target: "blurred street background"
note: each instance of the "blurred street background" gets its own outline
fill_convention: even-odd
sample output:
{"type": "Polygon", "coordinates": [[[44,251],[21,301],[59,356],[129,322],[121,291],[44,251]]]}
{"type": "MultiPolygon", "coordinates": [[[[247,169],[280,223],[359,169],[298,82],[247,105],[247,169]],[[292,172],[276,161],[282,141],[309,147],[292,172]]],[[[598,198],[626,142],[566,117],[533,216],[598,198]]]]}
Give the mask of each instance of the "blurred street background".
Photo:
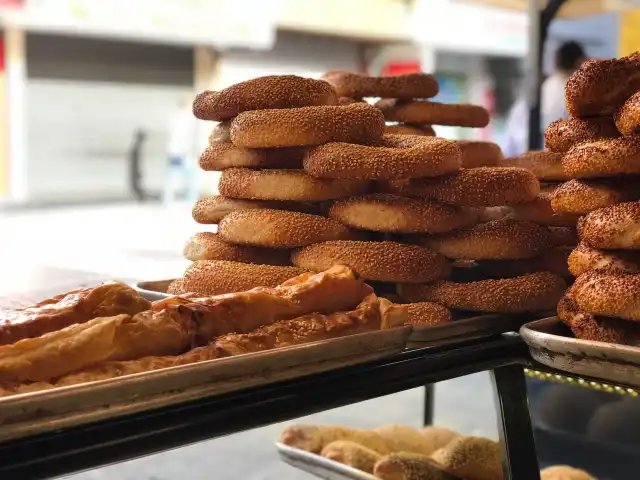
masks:
{"type": "MultiPolygon", "coordinates": [[[[73,281],[64,277],[69,270],[86,279],[158,280],[180,276],[186,265],[181,248],[190,235],[202,229],[190,217],[193,197],[217,193],[218,174],[198,172],[197,159],[214,124],[186,120],[183,114],[197,91],[222,88],[259,75],[295,74],[317,78],[328,70],[342,69],[380,76],[423,71],[435,73],[442,87],[436,101],[483,104],[492,114],[492,122],[486,129],[435,128],[441,137],[488,139],[503,145],[508,112],[522,95],[528,24],[525,12],[495,8],[453,0],[0,0],[0,267],[0,297],[11,299],[29,291],[58,290],[73,281]],[[186,161],[177,168],[168,161],[177,143],[185,152],[186,161]]],[[[284,425],[272,426],[73,476],[74,480],[283,479],[308,478],[279,461],[273,445],[284,425]]],[[[554,21],[547,46],[550,53],[567,40],[580,41],[589,57],[608,58],[627,54],[640,48],[640,11],[582,16],[554,21]]],[[[497,438],[496,420],[488,374],[478,374],[437,385],[435,423],[467,433],[497,438]]],[[[388,422],[420,426],[424,389],[417,389],[316,415],[308,421],[369,428],[388,422]]],[[[545,73],[552,71],[552,54],[545,60],[545,73]]]]}

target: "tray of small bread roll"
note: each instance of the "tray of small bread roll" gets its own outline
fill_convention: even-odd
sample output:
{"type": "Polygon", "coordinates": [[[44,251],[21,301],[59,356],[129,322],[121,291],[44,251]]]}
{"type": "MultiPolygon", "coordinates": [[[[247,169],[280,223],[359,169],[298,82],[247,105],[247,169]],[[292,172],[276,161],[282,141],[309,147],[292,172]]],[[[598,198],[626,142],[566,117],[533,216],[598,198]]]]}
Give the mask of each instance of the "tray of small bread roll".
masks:
{"type": "Polygon", "coordinates": [[[348,267],[336,266],[324,272],[306,272],[271,288],[256,288],[248,291],[209,297],[181,296],[150,302],[129,286],[114,281],[92,288],[82,288],[43,301],[33,306],[0,313],[0,441],[108,418],[356,364],[393,355],[404,350],[411,327],[406,325],[407,309],[381,298],[348,267]]]}
{"type": "MultiPolygon", "coordinates": [[[[417,429],[401,425],[384,425],[371,430],[366,430],[327,425],[291,425],[282,432],[280,440],[276,445],[281,459],[292,466],[326,480],[500,480],[504,477],[499,443],[490,439],[476,436],[465,436],[446,428],[433,426],[417,429]]],[[[595,480],[584,471],[567,466],[551,466],[541,471],[541,480],[595,480]]]]}

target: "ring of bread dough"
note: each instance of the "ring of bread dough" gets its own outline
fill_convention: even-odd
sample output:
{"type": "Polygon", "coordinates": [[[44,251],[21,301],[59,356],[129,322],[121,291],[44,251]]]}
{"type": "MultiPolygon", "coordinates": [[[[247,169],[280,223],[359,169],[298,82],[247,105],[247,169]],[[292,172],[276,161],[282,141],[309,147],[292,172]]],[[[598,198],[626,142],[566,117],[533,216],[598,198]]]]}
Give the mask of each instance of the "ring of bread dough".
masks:
{"type": "Polygon", "coordinates": [[[562,165],[566,174],[573,178],[583,179],[588,178],[611,177],[611,176],[640,174],[640,137],[628,136],[619,138],[599,140],[576,145],[565,154],[562,160],[562,165]]]}
{"type": "Polygon", "coordinates": [[[640,131],[640,91],[632,95],[615,114],[615,124],[618,130],[624,135],[633,135],[640,131]]]}
{"type": "Polygon", "coordinates": [[[399,124],[392,125],[385,125],[385,134],[390,135],[407,135],[430,136],[435,136],[436,134],[434,129],[429,125],[421,125],[399,124]]]}
{"type": "Polygon", "coordinates": [[[255,168],[278,169],[298,169],[302,168],[302,162],[304,154],[304,148],[294,147],[274,149],[249,149],[235,146],[231,143],[217,143],[208,146],[203,152],[199,160],[199,167],[206,171],[221,171],[228,168],[255,168]]]}
{"type": "Polygon", "coordinates": [[[408,322],[407,323],[416,327],[437,325],[454,321],[451,313],[447,308],[432,302],[417,302],[414,303],[403,304],[407,308],[408,318],[408,322]]]}
{"type": "Polygon", "coordinates": [[[338,142],[329,143],[309,149],[304,157],[304,168],[313,177],[369,180],[385,180],[395,178],[432,177],[457,172],[461,165],[461,156],[459,147],[452,141],[437,137],[406,135],[386,135],[375,147],[338,142]]]}
{"type": "Polygon", "coordinates": [[[284,248],[293,248],[326,241],[353,238],[353,233],[346,227],[332,219],[303,213],[278,210],[262,209],[264,210],[241,210],[230,213],[223,218],[218,227],[218,233],[221,239],[229,243],[243,245],[249,245],[259,247],[284,248]]]}
{"type": "Polygon", "coordinates": [[[324,202],[320,203],[277,201],[237,199],[226,197],[219,195],[213,195],[199,199],[194,206],[192,212],[193,219],[198,223],[203,224],[217,224],[227,214],[237,210],[260,209],[272,209],[324,215],[328,206],[324,202]]]}
{"type": "Polygon", "coordinates": [[[432,281],[444,277],[449,271],[450,265],[444,257],[424,247],[392,242],[330,241],[323,243],[313,244],[293,252],[291,258],[293,264],[304,269],[323,270],[336,264],[343,264],[351,267],[365,280],[388,282],[400,282],[415,283],[432,281]]]}
{"type": "Polygon", "coordinates": [[[283,249],[269,249],[258,247],[231,244],[224,241],[215,233],[209,232],[201,232],[193,235],[186,244],[183,251],[185,258],[191,261],[206,260],[221,260],[266,265],[276,265],[283,266],[290,265],[290,251],[283,249]]]}
{"type": "Polygon", "coordinates": [[[576,280],[571,288],[571,295],[579,309],[594,315],[600,315],[634,321],[640,321],[640,295],[637,294],[640,289],[640,274],[627,274],[597,270],[593,270],[580,275],[576,280]]]}
{"type": "Polygon", "coordinates": [[[207,296],[246,291],[256,287],[274,287],[306,271],[299,268],[290,266],[281,266],[261,265],[219,260],[200,260],[192,263],[186,270],[183,277],[172,282],[168,288],[167,293],[174,295],[180,295],[188,293],[193,293],[203,296],[207,296]]]}
{"type": "Polygon", "coordinates": [[[570,273],[576,277],[590,270],[604,270],[623,273],[640,273],[640,252],[619,250],[610,250],[608,251],[596,249],[585,243],[579,243],[573,250],[568,258],[568,266],[570,273]]]}
{"type": "Polygon", "coordinates": [[[338,70],[325,73],[322,78],[333,86],[339,96],[359,98],[366,97],[399,98],[407,99],[420,98],[431,98],[438,94],[439,88],[437,79],[432,75],[421,73],[415,73],[392,76],[371,76],[338,70]]]}
{"type": "Polygon", "coordinates": [[[578,233],[580,240],[593,247],[607,250],[624,249],[640,249],[640,202],[627,202],[593,211],[580,219],[577,226],[578,233]]]}
{"type": "Polygon", "coordinates": [[[489,260],[476,262],[476,267],[485,278],[510,278],[537,272],[548,272],[553,273],[562,277],[570,277],[571,275],[567,266],[567,260],[572,250],[571,247],[564,246],[546,249],[539,255],[531,259],[515,260],[489,260]]]}
{"type": "Polygon", "coordinates": [[[618,138],[620,134],[611,118],[599,118],[577,119],[560,119],[553,122],[549,125],[545,131],[545,146],[549,151],[559,153],[565,153],[577,144],[594,141],[599,139],[608,138],[618,138]]]}
{"type": "Polygon", "coordinates": [[[353,228],[382,232],[399,233],[441,233],[474,224],[477,217],[476,212],[470,209],[435,203],[417,199],[411,199],[389,194],[373,194],[365,196],[349,198],[335,201],[329,211],[329,216],[343,224],[353,228]]]}
{"type": "Polygon", "coordinates": [[[211,133],[208,138],[209,145],[212,145],[220,143],[231,143],[230,130],[230,121],[225,121],[217,124],[213,129],[211,133]]]}
{"type": "Polygon", "coordinates": [[[303,170],[255,170],[239,168],[225,169],[221,175],[219,183],[219,191],[221,195],[233,198],[260,200],[305,201],[321,201],[362,194],[368,190],[368,183],[356,180],[314,178],[310,176],[303,170]]]}
{"type": "Polygon", "coordinates": [[[423,198],[449,204],[464,206],[483,207],[512,205],[533,201],[540,192],[540,185],[533,173],[523,168],[509,167],[480,167],[471,169],[463,169],[457,174],[444,177],[406,180],[392,180],[381,186],[382,189],[403,196],[423,198]]]}
{"type": "Polygon", "coordinates": [[[640,199],[640,190],[636,179],[614,178],[616,179],[572,180],[557,187],[551,195],[551,206],[555,212],[562,212],[578,214],[586,214],[598,209],[626,202],[640,199]]]}
{"type": "Polygon", "coordinates": [[[577,233],[575,228],[565,227],[548,227],[549,232],[552,246],[573,246],[577,245],[578,241],[577,233]]]}
{"type": "Polygon", "coordinates": [[[564,172],[562,164],[562,154],[548,151],[532,151],[519,156],[506,158],[504,161],[505,166],[525,168],[531,171],[541,181],[565,181],[571,178],[564,172]]]}
{"type": "Polygon", "coordinates": [[[382,99],[375,104],[382,112],[387,121],[407,123],[483,128],[489,124],[490,117],[488,111],[482,106],[467,104],[447,104],[422,100],[410,100],[382,99]]]}
{"type": "Polygon", "coordinates": [[[575,227],[580,216],[575,213],[555,212],[551,204],[551,199],[556,187],[541,187],[541,193],[531,202],[512,206],[513,211],[512,218],[518,220],[534,222],[542,225],[575,227]]]}
{"type": "Polygon", "coordinates": [[[383,116],[378,109],[366,103],[354,103],[349,105],[337,106],[320,106],[296,108],[247,111],[238,115],[231,123],[231,140],[235,145],[247,148],[272,148],[319,145],[330,142],[363,143],[367,144],[379,141],[383,136],[385,125],[383,116]]]}
{"type": "Polygon", "coordinates": [[[498,166],[504,161],[504,157],[502,151],[498,145],[492,142],[471,140],[457,140],[456,143],[460,148],[462,155],[462,168],[492,167],[498,166]]]}
{"type": "Polygon", "coordinates": [[[366,101],[361,98],[343,97],[339,97],[338,100],[338,105],[348,105],[356,103],[367,103],[366,101]]]}
{"type": "Polygon", "coordinates": [[[553,310],[566,289],[566,283],[560,276],[547,272],[539,272],[508,279],[490,280],[483,280],[467,283],[458,283],[443,281],[427,284],[405,284],[399,285],[399,294],[406,300],[411,302],[426,301],[438,303],[448,308],[484,312],[507,313],[518,313],[553,310]]]}
{"type": "Polygon", "coordinates": [[[549,230],[542,226],[529,222],[516,221],[511,219],[505,219],[479,224],[467,230],[458,230],[450,233],[420,238],[419,243],[450,259],[485,260],[514,260],[532,258],[538,255],[551,244],[549,230]]]}
{"type": "Polygon", "coordinates": [[[565,102],[567,111],[571,117],[579,118],[594,117],[612,117],[630,96],[640,90],[640,53],[637,52],[631,55],[617,59],[599,60],[589,60],[583,63],[567,80],[565,88],[565,102]]]}
{"type": "Polygon", "coordinates": [[[197,95],[193,103],[193,112],[197,119],[206,120],[224,121],[235,117],[245,111],[269,109],[287,109],[312,106],[337,105],[337,96],[332,86],[324,81],[301,77],[293,75],[273,75],[260,77],[238,83],[219,91],[205,91],[197,95]]]}

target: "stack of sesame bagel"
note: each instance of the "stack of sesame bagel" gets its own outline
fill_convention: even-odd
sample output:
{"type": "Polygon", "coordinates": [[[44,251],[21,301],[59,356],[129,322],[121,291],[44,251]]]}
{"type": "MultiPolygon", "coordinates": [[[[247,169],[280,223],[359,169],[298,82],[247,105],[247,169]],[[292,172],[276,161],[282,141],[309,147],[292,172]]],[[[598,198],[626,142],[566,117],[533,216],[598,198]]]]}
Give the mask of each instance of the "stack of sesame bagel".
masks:
{"type": "Polygon", "coordinates": [[[568,257],[568,268],[577,279],[558,304],[558,315],[571,329],[577,338],[627,344],[640,344],[640,329],[635,322],[640,321],[640,296],[637,292],[640,283],[640,152],[640,52],[630,56],[611,60],[589,60],[568,79],[565,92],[567,110],[573,118],[554,122],[546,129],[545,142],[549,151],[560,156],[566,182],[557,187],[551,197],[551,206],[557,215],[576,215],[580,217],[577,224],[579,242],[568,257]]]}

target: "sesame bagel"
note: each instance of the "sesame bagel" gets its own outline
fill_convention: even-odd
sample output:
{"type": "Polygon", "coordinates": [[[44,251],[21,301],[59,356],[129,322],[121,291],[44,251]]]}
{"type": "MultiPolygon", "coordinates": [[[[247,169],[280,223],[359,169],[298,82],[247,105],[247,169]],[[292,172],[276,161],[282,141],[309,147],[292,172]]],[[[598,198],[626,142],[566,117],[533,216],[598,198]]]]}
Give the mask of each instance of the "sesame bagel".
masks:
{"type": "Polygon", "coordinates": [[[274,287],[305,272],[300,268],[289,266],[258,265],[228,261],[208,260],[200,260],[192,263],[186,270],[183,277],[172,282],[168,288],[168,293],[174,295],[193,293],[203,296],[217,295],[245,291],[257,287],[274,287]]]}
{"type": "Polygon", "coordinates": [[[301,268],[325,270],[325,266],[340,264],[347,265],[354,269],[365,280],[388,282],[399,282],[416,283],[433,281],[446,275],[449,270],[449,264],[445,258],[424,247],[393,242],[330,241],[307,246],[293,252],[291,258],[293,264],[301,268]]]}
{"type": "Polygon", "coordinates": [[[428,302],[418,302],[414,303],[403,304],[407,310],[409,319],[407,323],[416,327],[423,326],[430,326],[453,322],[453,317],[450,311],[446,308],[436,303],[428,302]]]}
{"type": "Polygon", "coordinates": [[[571,295],[579,309],[594,315],[599,315],[624,319],[634,321],[640,321],[640,297],[638,293],[640,289],[640,274],[609,273],[605,271],[593,270],[580,275],[574,283],[571,289],[571,295]]]}
{"type": "Polygon", "coordinates": [[[578,118],[595,117],[611,117],[624,103],[631,96],[640,90],[640,52],[618,59],[598,60],[589,60],[583,63],[567,80],[565,90],[565,102],[567,110],[570,116],[578,118]]]}
{"type": "Polygon", "coordinates": [[[598,140],[577,145],[569,150],[563,157],[562,164],[565,173],[572,178],[594,178],[633,174],[640,174],[640,137],[631,136],[611,139],[598,140]]]}
{"type": "Polygon", "coordinates": [[[586,214],[592,211],[621,203],[640,199],[640,189],[635,178],[614,178],[616,179],[572,180],[557,187],[551,195],[551,206],[555,212],[563,212],[577,214],[586,214]]]}
{"type": "Polygon", "coordinates": [[[357,98],[368,97],[395,98],[411,99],[416,98],[430,98],[436,96],[439,89],[437,79],[432,75],[421,73],[417,73],[389,76],[371,76],[345,71],[337,70],[325,73],[321,78],[333,86],[338,95],[342,97],[353,97],[357,98]]]}
{"type": "Polygon", "coordinates": [[[227,143],[231,142],[230,133],[230,121],[225,121],[217,124],[213,129],[211,133],[208,138],[209,145],[213,145],[219,143],[227,143]]]}
{"type": "Polygon", "coordinates": [[[368,182],[353,180],[315,178],[310,176],[304,170],[255,170],[240,168],[225,169],[221,175],[219,183],[219,191],[222,195],[234,198],[261,200],[304,201],[317,201],[328,200],[365,193],[368,188],[368,182]]]}
{"type": "Polygon", "coordinates": [[[572,251],[568,258],[568,267],[572,275],[576,277],[590,270],[604,270],[623,273],[640,273],[640,252],[619,250],[600,250],[592,247],[585,243],[579,243],[572,251]]]}
{"type": "Polygon", "coordinates": [[[288,169],[300,169],[302,166],[302,161],[304,153],[304,149],[297,147],[274,149],[249,149],[235,146],[231,143],[216,143],[207,147],[203,152],[199,160],[199,167],[206,171],[220,171],[230,168],[242,167],[247,168],[288,169]]]}
{"type": "Polygon", "coordinates": [[[462,154],[462,168],[491,167],[498,166],[505,160],[499,145],[492,142],[471,140],[457,140],[456,143],[460,149],[462,154]]]}
{"type": "Polygon", "coordinates": [[[625,135],[632,135],[638,133],[640,130],[640,91],[632,95],[615,114],[615,123],[618,130],[625,135]]]}
{"type": "Polygon", "coordinates": [[[537,272],[548,272],[553,273],[562,277],[570,277],[571,275],[567,266],[567,260],[573,248],[564,246],[546,249],[539,255],[531,259],[513,260],[486,260],[476,262],[476,267],[482,275],[488,278],[510,278],[537,272]]]}
{"type": "Polygon", "coordinates": [[[405,124],[395,124],[391,125],[386,125],[384,134],[397,135],[407,135],[430,136],[435,136],[436,134],[434,129],[429,125],[421,125],[413,124],[415,125],[405,124]]]}
{"type": "Polygon", "coordinates": [[[228,243],[261,247],[284,248],[294,248],[324,241],[353,238],[353,233],[346,227],[332,219],[303,213],[265,209],[263,210],[242,210],[233,212],[225,216],[219,224],[218,231],[220,238],[228,243]]]}
{"type": "Polygon", "coordinates": [[[407,123],[483,128],[489,124],[490,115],[484,107],[468,104],[447,104],[422,100],[410,100],[382,99],[375,104],[382,112],[387,121],[407,123]]]}
{"type": "Polygon", "coordinates": [[[518,220],[529,221],[543,225],[575,227],[580,215],[575,213],[559,212],[555,212],[551,204],[551,199],[556,187],[543,186],[539,195],[531,202],[512,206],[513,211],[512,218],[518,220]]]}
{"type": "Polygon", "coordinates": [[[422,198],[455,205],[479,207],[488,206],[500,206],[524,203],[533,201],[540,192],[540,185],[534,174],[524,168],[506,167],[481,167],[470,169],[463,169],[458,174],[430,179],[396,180],[389,181],[387,185],[383,185],[381,189],[404,196],[422,198]]]}
{"type": "Polygon", "coordinates": [[[313,177],[369,180],[385,180],[395,178],[431,177],[457,172],[461,165],[461,152],[455,142],[436,137],[405,135],[385,135],[380,143],[375,146],[368,146],[337,142],[329,143],[309,149],[304,158],[304,168],[313,177]]]}
{"type": "Polygon", "coordinates": [[[219,91],[206,91],[197,95],[193,104],[193,112],[197,119],[221,121],[228,120],[246,111],[269,109],[286,109],[313,106],[337,104],[337,96],[332,86],[324,81],[301,77],[293,75],[274,75],[260,77],[239,83],[219,91]]]}
{"type": "Polygon", "coordinates": [[[566,282],[560,277],[548,272],[539,272],[508,279],[490,280],[483,280],[467,283],[458,283],[443,281],[427,284],[405,284],[399,285],[399,294],[406,300],[412,302],[426,301],[438,303],[448,308],[484,312],[507,313],[520,313],[551,310],[555,309],[558,301],[566,289],[566,282]]]}
{"type": "Polygon", "coordinates": [[[466,230],[459,230],[445,234],[421,238],[419,243],[450,259],[487,260],[511,260],[532,258],[538,255],[551,244],[550,234],[547,228],[530,222],[517,221],[509,219],[503,219],[480,224],[466,230]]]}
{"type": "Polygon", "coordinates": [[[549,125],[545,131],[545,146],[549,151],[557,153],[562,153],[566,152],[575,145],[586,142],[591,142],[599,139],[610,138],[618,138],[620,134],[611,118],[597,118],[577,119],[560,119],[553,122],[549,125]]]}
{"type": "Polygon", "coordinates": [[[259,110],[243,112],[231,122],[231,140],[235,145],[247,148],[269,148],[319,145],[330,142],[367,143],[379,141],[382,137],[385,127],[384,118],[379,110],[367,103],[356,103],[344,106],[322,106],[284,109],[278,110],[259,110]]]}
{"type": "Polygon", "coordinates": [[[578,235],[582,241],[595,248],[606,249],[640,249],[640,202],[628,202],[596,210],[581,218],[578,223],[578,235]]]}
{"type": "Polygon", "coordinates": [[[186,244],[183,251],[185,258],[192,261],[205,260],[221,260],[266,265],[279,265],[281,266],[290,265],[290,254],[289,250],[279,249],[268,249],[264,248],[230,244],[222,240],[216,233],[208,232],[200,232],[192,236],[186,244]]]}
{"type": "Polygon", "coordinates": [[[577,245],[578,241],[577,233],[575,228],[565,227],[548,227],[549,232],[552,246],[573,246],[577,245]]]}
{"type": "Polygon", "coordinates": [[[562,154],[545,151],[532,151],[519,156],[506,158],[502,166],[507,166],[525,168],[531,171],[541,181],[565,181],[571,178],[563,171],[562,160],[562,154]]]}
{"type": "Polygon", "coordinates": [[[415,199],[406,198],[388,194],[373,194],[361,197],[354,197],[335,201],[329,212],[330,217],[348,226],[355,228],[381,232],[400,233],[440,233],[474,224],[477,216],[474,210],[415,199]]]}
{"type": "Polygon", "coordinates": [[[199,199],[194,206],[192,212],[193,219],[200,224],[216,224],[220,222],[225,215],[237,210],[262,209],[271,209],[284,210],[316,214],[323,214],[325,210],[325,205],[321,203],[295,202],[239,199],[231,198],[219,195],[213,195],[199,199]]]}

